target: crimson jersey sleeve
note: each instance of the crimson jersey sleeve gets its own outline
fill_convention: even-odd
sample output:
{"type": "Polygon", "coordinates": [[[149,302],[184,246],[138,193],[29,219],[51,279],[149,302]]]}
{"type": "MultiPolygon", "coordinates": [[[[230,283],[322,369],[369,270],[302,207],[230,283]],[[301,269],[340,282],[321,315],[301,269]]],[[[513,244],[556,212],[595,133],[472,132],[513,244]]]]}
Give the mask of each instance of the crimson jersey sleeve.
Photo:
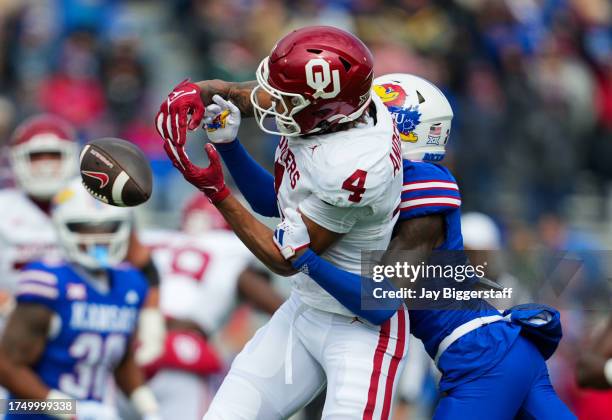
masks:
{"type": "Polygon", "coordinates": [[[399,220],[405,220],[432,214],[446,214],[461,207],[461,198],[458,186],[455,179],[447,168],[436,164],[417,161],[403,160],[404,173],[399,220]]]}

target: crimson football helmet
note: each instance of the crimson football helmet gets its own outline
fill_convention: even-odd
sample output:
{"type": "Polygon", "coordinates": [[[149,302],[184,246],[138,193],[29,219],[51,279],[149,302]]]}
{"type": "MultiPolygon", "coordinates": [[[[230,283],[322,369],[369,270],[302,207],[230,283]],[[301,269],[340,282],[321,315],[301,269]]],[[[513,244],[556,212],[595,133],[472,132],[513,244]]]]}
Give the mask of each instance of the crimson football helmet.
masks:
{"type": "Polygon", "coordinates": [[[293,31],[278,42],[269,56],[262,60],[256,72],[258,86],[251,92],[251,101],[255,109],[256,120],[263,131],[284,136],[297,136],[325,131],[334,125],[355,120],[362,115],[370,103],[373,74],[373,58],[368,48],[355,36],[341,29],[325,26],[312,26],[293,31]],[[261,89],[266,92],[273,98],[270,108],[263,108],[258,101],[258,93],[261,89]],[[266,117],[275,117],[278,132],[271,130],[263,125],[266,117]]]}
{"type": "Polygon", "coordinates": [[[58,117],[47,114],[43,114],[27,119],[16,128],[10,143],[10,156],[12,167],[17,183],[27,194],[38,199],[47,200],[51,198],[78,172],[78,149],[76,133],[73,127],[69,123],[58,117]]]}
{"type": "Polygon", "coordinates": [[[230,230],[230,227],[221,214],[211,202],[207,199],[205,195],[201,193],[197,193],[188,201],[183,210],[181,225],[182,230],[189,234],[199,234],[211,230],[230,230]]]}

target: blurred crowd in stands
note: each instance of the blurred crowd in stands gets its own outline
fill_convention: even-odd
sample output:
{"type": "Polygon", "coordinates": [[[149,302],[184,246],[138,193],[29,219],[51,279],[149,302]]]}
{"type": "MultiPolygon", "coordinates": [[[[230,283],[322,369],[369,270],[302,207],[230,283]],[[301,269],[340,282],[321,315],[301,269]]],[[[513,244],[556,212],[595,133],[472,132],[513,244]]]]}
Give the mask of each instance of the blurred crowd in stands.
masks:
{"type": "MultiPolygon", "coordinates": [[[[293,28],[311,24],[335,25],[356,33],[373,50],[377,75],[393,72],[411,72],[437,83],[451,101],[455,114],[446,164],[459,180],[465,209],[489,213],[501,227],[501,242],[515,255],[528,260],[527,253],[536,247],[552,250],[606,250],[612,243],[612,3],[608,0],[97,0],[0,0],[0,147],[5,145],[14,126],[27,116],[42,111],[60,114],[78,127],[82,142],[98,137],[117,136],[137,143],[150,157],[155,176],[155,192],[142,217],[149,223],[171,225],[178,220],[178,209],[193,191],[166,159],[152,121],[159,104],[171,88],[186,77],[196,80],[219,78],[235,81],[252,80],[259,61],[268,53],[277,39],[293,28]]],[[[551,370],[565,400],[580,401],[572,379],[572,348],[584,341],[585,313],[568,311],[564,344],[551,370]]],[[[260,162],[271,168],[276,139],[261,132],[252,121],[244,121],[240,138],[260,162]]],[[[0,152],[0,187],[11,185],[10,171],[0,152]]],[[[192,134],[191,153],[197,156],[205,134],[201,131],[192,134]]],[[[598,260],[596,277],[607,280],[609,257],[598,260]]],[[[529,276],[529,264],[513,264],[516,276],[529,276]]]]}
{"type": "MultiPolygon", "coordinates": [[[[160,192],[176,181],[163,155],[151,121],[161,97],[186,76],[196,79],[252,80],[258,61],[269,52],[275,40],[291,29],[309,24],[331,24],[356,32],[371,48],[375,57],[377,73],[412,72],[436,82],[451,99],[456,114],[448,161],[460,182],[466,208],[488,212],[501,219],[534,223],[547,212],[582,219],[585,214],[598,220],[610,217],[606,202],[596,199],[607,197],[612,171],[612,6],[608,0],[320,0],[298,1],[264,0],[168,0],[0,0],[0,70],[0,134],[4,139],[17,120],[38,111],[50,111],[64,116],[78,126],[84,139],[112,134],[130,139],[144,148],[153,160],[160,192]]],[[[241,134],[242,139],[261,160],[269,162],[275,139],[265,137],[252,125],[246,124],[241,134]]],[[[160,193],[154,208],[171,210],[176,198],[160,193]]]]}

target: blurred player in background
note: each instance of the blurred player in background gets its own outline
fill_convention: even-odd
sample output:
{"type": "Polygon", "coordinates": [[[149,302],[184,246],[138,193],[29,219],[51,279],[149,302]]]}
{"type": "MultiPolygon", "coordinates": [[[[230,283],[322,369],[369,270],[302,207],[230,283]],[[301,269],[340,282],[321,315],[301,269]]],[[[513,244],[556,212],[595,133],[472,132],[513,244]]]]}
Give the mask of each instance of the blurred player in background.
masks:
{"type": "Polygon", "coordinates": [[[578,362],[577,379],[580,386],[585,388],[604,389],[612,389],[612,317],[610,317],[605,324],[591,341],[589,351],[582,352],[578,362]]]}
{"type": "Polygon", "coordinates": [[[161,275],[161,309],[167,321],[168,334],[165,341],[164,352],[161,356],[147,365],[148,375],[154,375],[150,384],[160,403],[162,417],[199,420],[205,412],[214,393],[207,380],[207,375],[222,372],[222,362],[209,341],[210,337],[219,331],[242,299],[268,314],[273,314],[285,300],[272,288],[265,274],[253,266],[253,256],[237,237],[232,233],[223,217],[202,193],[198,193],[187,204],[183,212],[181,231],[143,231],[143,242],[152,248],[153,257],[161,275]]]}
{"type": "MultiPolygon", "coordinates": [[[[9,313],[12,305],[11,296],[19,269],[29,262],[40,258],[59,254],[58,238],[50,217],[51,203],[52,197],[78,172],[78,141],[77,132],[71,124],[59,117],[49,114],[40,114],[25,120],[15,130],[10,141],[10,160],[17,188],[0,190],[0,206],[3,210],[3,216],[0,222],[0,290],[4,290],[8,295],[2,306],[7,309],[1,312],[9,313]]],[[[126,256],[128,261],[143,272],[151,287],[140,321],[141,325],[139,329],[141,345],[138,350],[138,360],[144,363],[159,355],[162,349],[163,337],[163,320],[157,308],[159,276],[151,258],[149,249],[140,243],[133,227],[128,240],[130,244],[126,256]]]]}
{"type": "Polygon", "coordinates": [[[506,309],[512,306],[533,301],[528,285],[520,283],[517,278],[505,270],[504,263],[501,258],[502,241],[501,232],[494,220],[486,214],[478,212],[469,212],[461,216],[461,226],[464,248],[470,262],[474,265],[483,265],[486,279],[495,282],[499,287],[512,289],[512,296],[507,299],[496,299],[494,305],[499,309],[506,309]]]}
{"type": "Polygon", "coordinates": [[[597,420],[606,420],[612,412],[612,317],[607,311],[599,314],[606,317],[596,325],[586,341],[586,346],[579,351],[576,370],[576,380],[581,390],[574,398],[577,414],[580,419],[597,420]]]}
{"type": "Polygon", "coordinates": [[[23,265],[50,253],[58,254],[57,237],[49,216],[52,198],[78,171],[78,147],[76,131],[69,123],[58,117],[46,114],[32,117],[21,123],[15,130],[10,142],[10,159],[17,188],[0,190],[0,206],[3,210],[3,216],[0,221],[0,288],[11,290],[15,287],[16,276],[23,265]]]}
{"type": "MultiPolygon", "coordinates": [[[[347,32],[334,28],[321,26],[301,28],[282,38],[262,62],[257,72],[258,86],[252,97],[261,130],[281,136],[275,159],[275,179],[266,190],[251,190],[251,196],[261,194],[258,200],[247,199],[251,205],[267,209],[266,216],[286,216],[282,209],[299,207],[307,220],[314,250],[346,269],[359,273],[361,250],[386,248],[398,213],[401,185],[401,153],[399,139],[391,117],[378,97],[371,95],[373,66],[371,53],[361,41],[347,32]],[[277,131],[267,128],[264,119],[269,116],[276,119],[277,131]]],[[[387,321],[380,327],[361,320],[302,272],[292,278],[294,286],[292,295],[238,355],[205,417],[209,419],[264,419],[285,418],[306,404],[328,383],[323,418],[387,418],[405,355],[408,324],[404,306],[393,307],[387,321]]],[[[205,193],[218,208],[247,247],[273,271],[286,276],[295,274],[296,270],[286,259],[293,250],[277,248],[270,229],[261,224],[232,197],[224,183],[219,158],[213,145],[206,146],[211,165],[205,169],[194,167],[183,151],[187,128],[197,129],[205,112],[197,85],[185,82],[175,88],[160,108],[156,123],[169,157],[185,178],[205,193]],[[188,125],[188,112],[193,114],[188,125]]],[[[215,97],[221,112],[213,112],[208,123],[209,139],[217,143],[234,143],[241,115],[220,97],[215,97]],[[223,120],[231,107],[231,125],[223,120]]],[[[235,182],[255,184],[254,174],[233,174],[235,182]]],[[[272,180],[268,172],[259,175],[272,180]]]]}
{"type": "Polygon", "coordinates": [[[148,286],[141,272],[128,265],[121,264],[126,257],[133,216],[129,210],[110,206],[99,202],[88,194],[77,178],[55,196],[52,217],[59,243],[64,251],[65,259],[49,258],[27,264],[20,274],[16,292],[17,305],[10,317],[0,343],[0,383],[10,391],[12,398],[60,399],[71,398],[78,400],[77,418],[114,419],[113,407],[104,403],[111,374],[145,420],[157,418],[158,407],[154,395],[145,385],[144,377],[134,358],[134,341],[139,312],[146,298],[148,286]]]}

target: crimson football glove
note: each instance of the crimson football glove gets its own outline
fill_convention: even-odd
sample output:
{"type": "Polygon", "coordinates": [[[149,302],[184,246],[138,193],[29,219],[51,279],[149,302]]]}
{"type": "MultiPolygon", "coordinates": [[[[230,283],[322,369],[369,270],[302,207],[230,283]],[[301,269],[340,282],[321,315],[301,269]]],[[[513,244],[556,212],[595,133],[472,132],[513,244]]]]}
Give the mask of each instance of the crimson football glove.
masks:
{"type": "Polygon", "coordinates": [[[184,149],[183,145],[175,147],[167,138],[164,143],[164,149],[175,167],[179,170],[187,181],[206,194],[212,203],[216,204],[222,201],[230,195],[230,191],[225,182],[221,162],[218,153],[213,145],[209,143],[205,145],[205,150],[208,156],[210,164],[205,168],[198,167],[191,162],[184,149]]]}
{"type": "Polygon", "coordinates": [[[186,79],[175,87],[162,104],[156,117],[156,127],[160,136],[165,139],[169,140],[176,146],[181,146],[185,144],[187,136],[187,129],[194,130],[200,126],[205,112],[205,107],[200,96],[200,89],[198,85],[190,82],[186,79]]]}

